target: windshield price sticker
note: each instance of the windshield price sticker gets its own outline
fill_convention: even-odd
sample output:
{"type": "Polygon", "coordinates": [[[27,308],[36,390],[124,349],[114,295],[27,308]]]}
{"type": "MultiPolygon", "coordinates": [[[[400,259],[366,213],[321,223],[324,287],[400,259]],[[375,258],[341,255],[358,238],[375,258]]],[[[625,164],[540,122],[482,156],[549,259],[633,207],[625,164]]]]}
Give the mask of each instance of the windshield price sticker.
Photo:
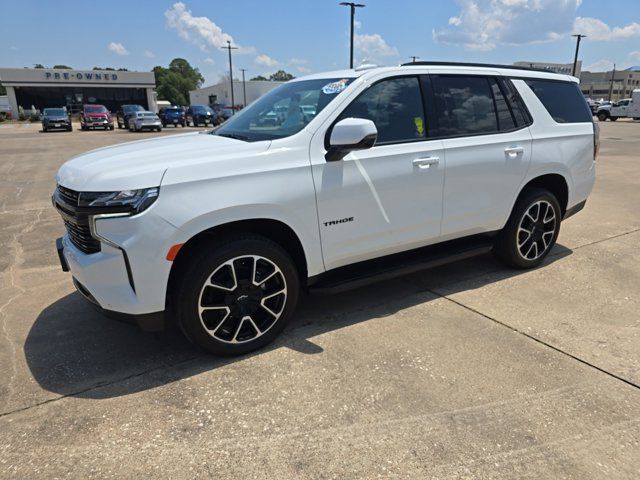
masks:
{"type": "Polygon", "coordinates": [[[335,82],[330,83],[326,85],[322,89],[323,93],[328,95],[335,94],[339,93],[345,89],[347,85],[348,79],[342,79],[335,82]]]}

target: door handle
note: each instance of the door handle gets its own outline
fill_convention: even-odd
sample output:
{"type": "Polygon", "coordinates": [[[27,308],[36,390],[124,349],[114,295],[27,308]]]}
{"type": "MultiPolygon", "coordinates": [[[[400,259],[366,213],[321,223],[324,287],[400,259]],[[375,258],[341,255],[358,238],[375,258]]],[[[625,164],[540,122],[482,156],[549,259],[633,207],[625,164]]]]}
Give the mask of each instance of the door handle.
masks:
{"type": "Polygon", "coordinates": [[[416,166],[421,169],[426,169],[430,168],[431,165],[437,165],[440,161],[439,157],[435,156],[432,156],[428,157],[418,158],[414,160],[413,161],[413,165],[416,166]]]}
{"type": "Polygon", "coordinates": [[[506,155],[510,158],[515,158],[520,154],[524,153],[524,148],[519,146],[515,146],[513,147],[509,147],[504,150],[506,155]]]}

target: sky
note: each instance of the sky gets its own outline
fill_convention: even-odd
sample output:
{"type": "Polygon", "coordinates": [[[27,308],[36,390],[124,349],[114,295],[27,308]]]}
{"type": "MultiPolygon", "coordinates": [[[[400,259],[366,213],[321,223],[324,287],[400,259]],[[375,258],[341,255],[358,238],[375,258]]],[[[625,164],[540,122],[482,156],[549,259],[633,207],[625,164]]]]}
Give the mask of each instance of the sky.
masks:
{"type": "MultiPolygon", "coordinates": [[[[183,57],[202,72],[206,84],[216,83],[228,70],[227,51],[219,48],[229,40],[239,49],[233,51],[234,78],[239,76],[239,68],[245,68],[247,78],[283,69],[297,76],[349,67],[349,9],[338,5],[338,0],[168,0],[113,0],[98,2],[82,0],[48,1],[26,0],[2,0],[0,7],[3,34],[0,43],[0,67],[32,67],[36,62],[48,67],[63,63],[79,70],[110,66],[145,71],[159,65],[166,66],[173,58],[183,57]]],[[[616,63],[618,69],[640,64],[640,0],[361,0],[367,6],[356,11],[355,59],[357,64],[397,65],[414,55],[423,60],[462,61],[511,64],[516,61],[571,63],[576,43],[571,33],[587,34],[581,45],[582,70],[607,71],[616,63]]]]}

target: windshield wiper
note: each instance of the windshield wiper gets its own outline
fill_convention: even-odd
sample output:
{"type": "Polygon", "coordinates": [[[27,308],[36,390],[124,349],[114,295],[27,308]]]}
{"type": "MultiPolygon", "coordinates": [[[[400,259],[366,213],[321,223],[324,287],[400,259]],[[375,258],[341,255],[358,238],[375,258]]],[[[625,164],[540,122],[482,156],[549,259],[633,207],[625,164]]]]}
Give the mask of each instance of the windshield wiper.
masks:
{"type": "Polygon", "coordinates": [[[216,131],[216,135],[225,137],[239,140],[244,141],[249,141],[249,137],[240,134],[232,133],[217,133],[216,131]]]}

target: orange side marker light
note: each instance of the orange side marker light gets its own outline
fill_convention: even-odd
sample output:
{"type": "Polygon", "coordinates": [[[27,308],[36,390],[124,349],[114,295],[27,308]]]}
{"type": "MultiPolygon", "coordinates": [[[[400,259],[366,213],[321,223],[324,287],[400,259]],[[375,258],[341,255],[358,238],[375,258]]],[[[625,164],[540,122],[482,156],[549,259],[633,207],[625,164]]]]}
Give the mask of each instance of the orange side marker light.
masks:
{"type": "Polygon", "coordinates": [[[176,244],[169,248],[168,252],[165,258],[169,261],[174,261],[178,253],[184,244],[180,243],[181,244],[176,244]]]}

